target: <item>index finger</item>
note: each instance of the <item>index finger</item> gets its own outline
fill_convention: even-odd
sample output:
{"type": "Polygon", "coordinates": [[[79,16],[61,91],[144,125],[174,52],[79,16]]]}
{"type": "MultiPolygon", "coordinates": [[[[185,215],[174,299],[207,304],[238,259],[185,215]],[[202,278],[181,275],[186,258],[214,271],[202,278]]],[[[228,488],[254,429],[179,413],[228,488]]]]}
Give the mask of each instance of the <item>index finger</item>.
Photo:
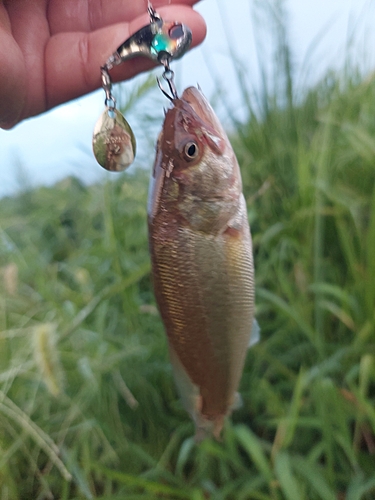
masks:
{"type": "MultiPolygon", "coordinates": [[[[97,30],[110,25],[125,22],[129,22],[143,15],[147,14],[148,0],[113,0],[109,1],[97,0],[50,0],[48,7],[48,17],[50,29],[52,35],[59,33],[76,31],[83,32],[88,32],[97,30]]],[[[199,0],[155,0],[151,3],[155,9],[176,4],[187,6],[192,6],[199,0]]]]}

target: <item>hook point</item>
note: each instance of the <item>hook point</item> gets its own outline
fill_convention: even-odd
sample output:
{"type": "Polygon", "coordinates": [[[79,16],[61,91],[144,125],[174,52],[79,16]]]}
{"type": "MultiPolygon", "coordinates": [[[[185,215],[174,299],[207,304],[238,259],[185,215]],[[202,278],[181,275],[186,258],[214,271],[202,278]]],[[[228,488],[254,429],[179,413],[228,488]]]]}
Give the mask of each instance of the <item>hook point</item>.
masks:
{"type": "Polygon", "coordinates": [[[165,96],[166,97],[172,102],[173,102],[175,97],[172,96],[168,94],[168,93],[163,87],[159,78],[158,77],[156,78],[158,86],[161,91],[165,96]]]}

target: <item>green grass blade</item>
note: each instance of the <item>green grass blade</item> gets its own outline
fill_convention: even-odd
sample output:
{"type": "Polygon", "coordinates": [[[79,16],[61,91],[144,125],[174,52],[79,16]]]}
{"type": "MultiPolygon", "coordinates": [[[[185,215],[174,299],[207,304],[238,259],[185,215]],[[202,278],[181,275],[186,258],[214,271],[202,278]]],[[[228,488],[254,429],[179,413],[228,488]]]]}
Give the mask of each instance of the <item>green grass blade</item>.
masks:
{"type": "Polygon", "coordinates": [[[268,482],[272,481],[273,478],[273,474],[269,464],[269,461],[266,456],[264,452],[261,444],[259,439],[251,430],[241,424],[240,426],[235,427],[234,431],[237,437],[239,444],[242,446],[257,468],[265,477],[268,482]]]}
{"type": "Polygon", "coordinates": [[[304,478],[307,484],[307,491],[315,491],[319,495],[319,499],[324,500],[338,500],[335,493],[326,480],[324,473],[324,468],[311,463],[302,456],[294,456],[291,460],[293,468],[298,474],[304,478]]]}
{"type": "Polygon", "coordinates": [[[302,500],[303,498],[299,485],[299,483],[296,477],[293,472],[290,458],[288,454],[284,452],[279,452],[275,458],[275,473],[278,480],[280,484],[281,489],[286,499],[287,500],[302,500]]]}

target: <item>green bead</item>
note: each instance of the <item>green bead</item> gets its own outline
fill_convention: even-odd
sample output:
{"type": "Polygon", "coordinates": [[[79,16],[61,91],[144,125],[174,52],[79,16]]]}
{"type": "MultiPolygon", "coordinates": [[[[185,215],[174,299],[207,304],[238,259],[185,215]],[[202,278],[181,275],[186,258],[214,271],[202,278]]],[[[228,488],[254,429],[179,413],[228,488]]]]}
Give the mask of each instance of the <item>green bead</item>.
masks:
{"type": "Polygon", "coordinates": [[[161,33],[160,34],[156,34],[153,39],[151,47],[151,52],[156,55],[163,51],[167,52],[171,52],[170,51],[172,45],[170,39],[165,35],[161,33]]]}

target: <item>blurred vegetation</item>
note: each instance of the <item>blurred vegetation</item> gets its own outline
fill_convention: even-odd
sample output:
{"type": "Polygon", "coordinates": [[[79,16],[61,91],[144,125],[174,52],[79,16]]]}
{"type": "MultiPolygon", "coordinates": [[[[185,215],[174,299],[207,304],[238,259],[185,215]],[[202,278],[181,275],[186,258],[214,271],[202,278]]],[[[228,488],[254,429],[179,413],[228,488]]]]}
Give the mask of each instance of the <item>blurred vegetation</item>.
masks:
{"type": "Polygon", "coordinates": [[[262,341],[249,351],[241,388],[244,404],[227,423],[220,443],[208,439],[197,446],[192,439],[193,426],[178,400],[171,375],[163,329],[152,294],[146,225],[147,176],[143,171],[119,176],[112,182],[86,187],[75,179],[68,179],[51,188],[40,188],[0,201],[0,499],[5,500],[157,499],[228,500],[370,500],[375,498],[375,181],[375,80],[352,71],[330,74],[296,101],[285,31],[280,24],[277,61],[281,82],[255,101],[243,83],[242,93],[248,114],[247,123],[238,123],[232,141],[241,166],[253,237],[257,285],[257,315],[262,331],[262,341]]]}

